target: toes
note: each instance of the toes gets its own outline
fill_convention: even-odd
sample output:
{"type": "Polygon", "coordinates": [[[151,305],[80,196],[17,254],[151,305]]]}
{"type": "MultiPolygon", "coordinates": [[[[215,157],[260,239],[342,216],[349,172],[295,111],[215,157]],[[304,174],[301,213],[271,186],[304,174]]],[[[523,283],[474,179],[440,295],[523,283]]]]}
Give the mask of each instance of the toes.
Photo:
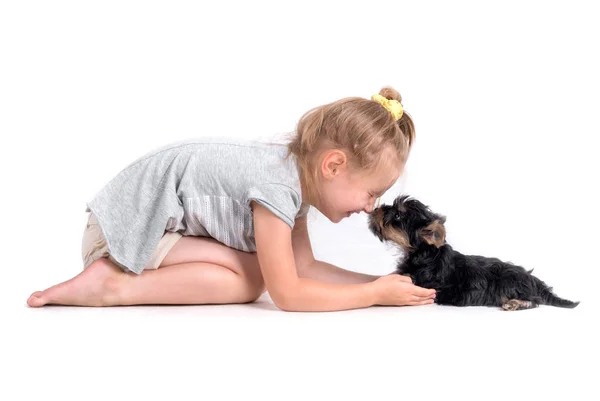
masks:
{"type": "Polygon", "coordinates": [[[46,304],[47,302],[43,296],[43,292],[39,291],[38,291],[36,292],[35,292],[28,298],[27,303],[30,307],[40,307],[46,304]]]}

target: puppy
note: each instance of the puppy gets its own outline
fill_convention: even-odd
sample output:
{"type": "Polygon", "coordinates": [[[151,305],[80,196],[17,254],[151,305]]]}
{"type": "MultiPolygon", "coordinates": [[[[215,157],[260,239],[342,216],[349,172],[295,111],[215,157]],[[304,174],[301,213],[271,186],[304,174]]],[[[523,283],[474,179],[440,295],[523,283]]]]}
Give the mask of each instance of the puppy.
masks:
{"type": "Polygon", "coordinates": [[[547,285],[522,267],[494,258],[472,255],[464,255],[452,248],[445,240],[445,217],[434,213],[423,203],[406,195],[402,195],[395,199],[392,206],[384,205],[375,209],[369,216],[369,229],[382,241],[391,241],[399,246],[405,253],[405,257],[398,262],[396,273],[410,276],[416,285],[437,290],[435,302],[439,304],[462,306],[497,306],[507,310],[516,310],[533,308],[541,304],[570,308],[576,307],[579,303],[557,297],[547,285]]]}

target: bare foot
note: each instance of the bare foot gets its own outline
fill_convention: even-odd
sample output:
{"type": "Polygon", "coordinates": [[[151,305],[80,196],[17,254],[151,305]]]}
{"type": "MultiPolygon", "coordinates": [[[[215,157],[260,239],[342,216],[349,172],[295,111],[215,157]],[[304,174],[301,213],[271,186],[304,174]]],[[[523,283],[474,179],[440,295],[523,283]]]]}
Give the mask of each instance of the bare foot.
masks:
{"type": "Polygon", "coordinates": [[[121,285],[127,278],[127,274],[125,273],[111,261],[106,258],[100,258],[94,262],[74,278],[51,287],[43,291],[37,291],[32,294],[27,301],[28,305],[32,307],[39,307],[49,304],[69,305],[78,306],[110,306],[119,304],[119,294],[121,285]]]}

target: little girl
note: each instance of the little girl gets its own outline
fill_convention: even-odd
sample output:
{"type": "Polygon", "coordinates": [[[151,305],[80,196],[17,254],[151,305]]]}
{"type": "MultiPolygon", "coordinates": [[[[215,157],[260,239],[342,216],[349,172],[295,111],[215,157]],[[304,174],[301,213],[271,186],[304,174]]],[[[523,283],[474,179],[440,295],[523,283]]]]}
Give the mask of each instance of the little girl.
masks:
{"type": "Polygon", "coordinates": [[[413,121],[403,110],[399,93],[391,88],[384,88],[370,99],[347,98],[309,110],[299,121],[295,135],[287,145],[218,138],[204,138],[175,143],[146,154],[122,170],[87,204],[88,220],[84,233],[82,251],[84,270],[72,279],[31,295],[27,302],[29,306],[38,307],[48,304],[95,306],[150,304],[217,304],[254,302],[266,289],[278,308],[287,311],[335,311],[379,305],[419,305],[432,303],[436,291],[414,286],[409,278],[394,274],[379,277],[345,270],[314,259],[308,235],[306,214],[312,205],[334,223],[361,211],[372,212],[375,201],[395,183],[402,172],[415,137],[413,121]]]}

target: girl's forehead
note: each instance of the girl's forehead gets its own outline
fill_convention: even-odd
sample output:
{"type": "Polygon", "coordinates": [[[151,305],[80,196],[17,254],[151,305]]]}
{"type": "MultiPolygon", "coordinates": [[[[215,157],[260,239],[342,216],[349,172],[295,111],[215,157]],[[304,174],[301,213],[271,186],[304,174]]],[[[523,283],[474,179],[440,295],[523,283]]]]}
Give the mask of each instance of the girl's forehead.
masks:
{"type": "Polygon", "coordinates": [[[402,166],[394,165],[388,165],[387,168],[379,168],[372,171],[368,174],[362,177],[364,181],[371,186],[377,187],[373,189],[387,189],[391,187],[398,179],[400,175],[402,170],[402,166]]]}
{"type": "Polygon", "coordinates": [[[388,170],[381,173],[380,172],[379,183],[382,187],[387,188],[391,187],[398,179],[401,173],[401,169],[398,165],[388,170]]]}
{"type": "Polygon", "coordinates": [[[399,177],[403,169],[403,166],[399,159],[396,155],[392,154],[387,154],[383,153],[381,157],[371,176],[374,179],[378,181],[383,185],[387,184],[392,185],[399,177]]]}
{"type": "Polygon", "coordinates": [[[398,155],[392,148],[388,147],[383,150],[375,165],[365,170],[356,171],[354,175],[358,176],[359,180],[366,182],[371,185],[375,185],[384,188],[390,187],[399,177],[404,169],[404,165],[401,161],[398,155]]]}

